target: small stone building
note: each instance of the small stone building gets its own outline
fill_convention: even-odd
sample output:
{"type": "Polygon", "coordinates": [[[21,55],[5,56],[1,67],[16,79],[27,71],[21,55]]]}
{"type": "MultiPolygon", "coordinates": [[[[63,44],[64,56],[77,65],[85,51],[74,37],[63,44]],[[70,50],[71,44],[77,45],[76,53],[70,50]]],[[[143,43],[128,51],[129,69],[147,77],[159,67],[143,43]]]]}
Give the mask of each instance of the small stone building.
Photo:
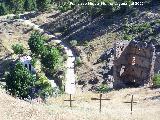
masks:
{"type": "Polygon", "coordinates": [[[35,73],[36,72],[34,68],[31,64],[31,62],[32,58],[29,56],[22,56],[21,58],[20,56],[20,61],[27,69],[33,73],[35,73]]]}
{"type": "Polygon", "coordinates": [[[154,45],[143,42],[133,40],[133,41],[130,42],[126,41],[121,41],[114,44],[114,60],[113,71],[114,83],[114,87],[129,87],[148,86],[152,85],[152,81],[153,75],[159,71],[160,70],[160,66],[159,62],[160,58],[160,55],[155,52],[155,48],[154,45]]]}

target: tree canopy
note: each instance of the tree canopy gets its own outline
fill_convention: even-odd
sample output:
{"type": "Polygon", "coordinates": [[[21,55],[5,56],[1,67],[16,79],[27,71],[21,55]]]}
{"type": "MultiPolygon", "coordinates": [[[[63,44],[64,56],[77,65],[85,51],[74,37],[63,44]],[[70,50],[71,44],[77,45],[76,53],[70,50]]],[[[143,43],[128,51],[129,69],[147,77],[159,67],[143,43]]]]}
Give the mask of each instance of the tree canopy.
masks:
{"type": "Polygon", "coordinates": [[[34,76],[28,71],[28,69],[23,66],[22,63],[18,62],[17,62],[13,68],[11,68],[10,73],[7,75],[6,80],[6,89],[13,95],[24,98],[27,98],[29,94],[29,92],[32,86],[33,87],[34,85],[36,80],[34,76]]]}
{"type": "Polygon", "coordinates": [[[32,33],[31,37],[29,39],[28,44],[32,53],[38,56],[42,54],[45,50],[45,45],[44,47],[45,41],[44,43],[45,39],[44,36],[40,34],[40,33],[36,31],[37,32],[32,33]]]}

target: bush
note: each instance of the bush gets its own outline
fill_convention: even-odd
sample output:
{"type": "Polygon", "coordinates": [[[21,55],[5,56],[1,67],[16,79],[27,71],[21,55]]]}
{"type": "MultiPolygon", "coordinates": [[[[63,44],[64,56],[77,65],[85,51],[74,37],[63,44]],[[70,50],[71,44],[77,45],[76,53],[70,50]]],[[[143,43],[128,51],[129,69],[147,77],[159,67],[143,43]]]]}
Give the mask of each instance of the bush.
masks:
{"type": "Polygon", "coordinates": [[[80,57],[76,57],[75,62],[76,67],[77,66],[81,66],[82,65],[82,61],[80,57]]]}
{"type": "Polygon", "coordinates": [[[38,32],[37,31],[33,33],[32,33],[31,37],[29,39],[28,44],[32,53],[38,56],[45,52],[45,48],[46,49],[44,45],[45,44],[44,40],[45,42],[45,37],[38,32]]]}
{"type": "Polygon", "coordinates": [[[153,78],[153,86],[156,87],[160,87],[160,74],[156,74],[153,78]]]}
{"type": "Polygon", "coordinates": [[[101,84],[103,85],[98,86],[96,90],[97,91],[101,93],[105,93],[109,91],[109,89],[107,85],[105,84],[101,84]]]}
{"type": "Polygon", "coordinates": [[[129,41],[131,41],[133,39],[132,35],[130,35],[124,34],[123,39],[129,41]]]}
{"type": "Polygon", "coordinates": [[[34,84],[36,80],[34,76],[28,71],[28,69],[23,66],[22,63],[18,62],[17,62],[14,67],[10,69],[10,73],[7,75],[6,80],[6,90],[7,90],[13,95],[18,97],[27,98],[29,94],[31,87],[35,85],[34,84]]]}
{"type": "Polygon", "coordinates": [[[65,12],[71,9],[72,8],[70,4],[67,2],[63,3],[62,4],[58,6],[58,10],[62,11],[60,12],[65,12]]]}
{"type": "Polygon", "coordinates": [[[77,45],[77,41],[75,40],[71,40],[70,42],[71,46],[76,46],[77,45]]]}
{"type": "Polygon", "coordinates": [[[40,96],[40,97],[45,99],[47,96],[51,96],[53,93],[53,89],[51,85],[51,84],[48,79],[44,74],[40,73],[38,74],[37,75],[37,80],[35,84],[35,86],[39,88],[40,89],[40,93],[39,91],[38,96],[40,96]]]}
{"type": "Polygon", "coordinates": [[[35,67],[37,60],[35,57],[32,57],[31,61],[31,65],[35,67]]]}
{"type": "Polygon", "coordinates": [[[23,54],[24,52],[24,47],[23,46],[19,44],[14,44],[16,45],[12,45],[12,50],[13,50],[15,54],[23,54]]]}
{"type": "Polygon", "coordinates": [[[0,3],[0,15],[6,15],[8,12],[6,5],[4,3],[0,3]]]}
{"type": "Polygon", "coordinates": [[[54,48],[47,48],[49,49],[45,52],[47,53],[44,53],[41,57],[41,62],[44,66],[46,68],[54,70],[58,68],[61,64],[62,60],[61,55],[58,49],[54,48]]]}
{"type": "Polygon", "coordinates": [[[18,14],[17,14],[12,18],[16,19],[20,19],[20,15],[18,14]]]}
{"type": "Polygon", "coordinates": [[[131,28],[131,32],[134,34],[136,34],[142,32],[147,29],[151,27],[149,23],[143,23],[141,24],[137,24],[132,26],[131,28]]]}

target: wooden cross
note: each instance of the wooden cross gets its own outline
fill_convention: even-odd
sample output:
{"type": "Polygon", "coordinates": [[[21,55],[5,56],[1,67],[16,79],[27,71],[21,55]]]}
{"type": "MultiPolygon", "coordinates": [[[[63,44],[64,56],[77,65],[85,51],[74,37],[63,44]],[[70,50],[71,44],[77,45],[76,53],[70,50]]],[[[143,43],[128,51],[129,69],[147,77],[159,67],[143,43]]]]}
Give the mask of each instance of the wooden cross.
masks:
{"type": "Polygon", "coordinates": [[[111,100],[109,99],[105,98],[107,99],[102,99],[102,93],[100,93],[100,98],[91,98],[91,100],[100,100],[100,107],[99,112],[101,112],[102,102],[102,100],[111,100]]]}
{"type": "Polygon", "coordinates": [[[134,102],[133,97],[133,96],[132,94],[131,101],[132,102],[123,102],[126,103],[131,103],[131,113],[132,115],[133,107],[133,103],[137,103],[138,102],[134,102]]]}
{"type": "Polygon", "coordinates": [[[72,100],[72,95],[70,93],[70,99],[68,100],[63,100],[66,101],[70,101],[70,107],[72,107],[72,101],[76,101],[74,100],[72,100]]]}

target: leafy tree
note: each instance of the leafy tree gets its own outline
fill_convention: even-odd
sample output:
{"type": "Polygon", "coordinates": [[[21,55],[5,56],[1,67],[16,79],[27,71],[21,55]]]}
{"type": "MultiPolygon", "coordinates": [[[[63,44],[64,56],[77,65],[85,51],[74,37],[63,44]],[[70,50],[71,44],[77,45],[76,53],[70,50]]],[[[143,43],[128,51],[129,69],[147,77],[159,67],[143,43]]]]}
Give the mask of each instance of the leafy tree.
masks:
{"type": "Polygon", "coordinates": [[[41,56],[41,62],[44,66],[45,67],[49,69],[55,70],[53,69],[56,69],[61,63],[61,59],[62,61],[61,56],[59,50],[55,48],[49,48],[49,49],[46,53],[41,56]]]}
{"type": "Polygon", "coordinates": [[[35,10],[37,7],[36,0],[25,0],[24,5],[24,9],[27,11],[35,10]]]}
{"type": "Polygon", "coordinates": [[[6,5],[4,3],[0,3],[0,15],[4,15],[7,14],[8,11],[6,5]]]}
{"type": "Polygon", "coordinates": [[[12,50],[13,50],[15,54],[23,54],[24,52],[24,47],[23,46],[19,44],[14,44],[16,45],[12,45],[12,50]]]}
{"type": "Polygon", "coordinates": [[[29,92],[32,86],[34,86],[36,78],[35,80],[35,78],[28,70],[28,69],[23,66],[20,62],[17,62],[13,68],[11,68],[10,73],[7,75],[6,80],[6,89],[13,95],[15,95],[19,97],[26,98],[27,98],[27,97],[29,94],[29,92]]]}
{"type": "Polygon", "coordinates": [[[44,42],[45,44],[44,40],[45,42],[44,38],[45,39],[43,35],[42,36],[39,32],[36,32],[32,33],[32,34],[28,42],[28,44],[32,53],[36,54],[38,56],[42,54],[45,50],[44,42]]]}
{"type": "Polygon", "coordinates": [[[24,2],[26,1],[22,0],[6,0],[6,4],[10,6],[10,8],[13,13],[17,13],[23,11],[24,9],[23,10],[24,6],[24,2]]]}
{"type": "Polygon", "coordinates": [[[38,10],[42,11],[42,12],[48,9],[49,7],[50,2],[51,4],[51,0],[37,0],[37,6],[38,10]]]}
{"type": "Polygon", "coordinates": [[[35,82],[36,87],[40,88],[40,92],[38,93],[39,95],[40,96],[45,99],[46,96],[48,96],[52,95],[53,91],[53,89],[51,85],[51,84],[48,79],[44,74],[40,73],[37,74],[37,79],[36,84],[35,82]]]}

